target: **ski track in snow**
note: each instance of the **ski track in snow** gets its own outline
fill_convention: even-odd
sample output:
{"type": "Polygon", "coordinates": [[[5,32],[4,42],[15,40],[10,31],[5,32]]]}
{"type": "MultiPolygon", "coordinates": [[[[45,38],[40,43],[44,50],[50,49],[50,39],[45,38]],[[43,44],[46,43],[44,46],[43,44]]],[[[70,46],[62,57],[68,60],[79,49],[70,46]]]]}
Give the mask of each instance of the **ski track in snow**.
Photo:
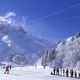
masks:
{"type": "Polygon", "coordinates": [[[78,80],[80,79],[70,78],[65,77],[57,76],[50,75],[51,69],[47,68],[48,69],[39,68],[35,69],[34,67],[15,67],[17,68],[13,68],[10,72],[10,74],[2,74],[4,73],[4,69],[0,69],[0,80],[78,80]]]}

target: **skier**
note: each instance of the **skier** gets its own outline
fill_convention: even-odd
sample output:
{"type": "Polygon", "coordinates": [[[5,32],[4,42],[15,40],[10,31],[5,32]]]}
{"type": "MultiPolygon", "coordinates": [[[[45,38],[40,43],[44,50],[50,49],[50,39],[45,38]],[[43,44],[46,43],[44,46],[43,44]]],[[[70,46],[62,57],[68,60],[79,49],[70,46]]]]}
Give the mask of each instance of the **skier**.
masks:
{"type": "Polygon", "coordinates": [[[56,70],[58,77],[59,75],[59,68],[57,68],[56,70]]]}
{"type": "Polygon", "coordinates": [[[63,69],[63,76],[65,76],[65,69],[63,69]]]}
{"type": "Polygon", "coordinates": [[[10,64],[9,66],[10,70],[12,67],[10,64]]]}
{"type": "Polygon", "coordinates": [[[70,76],[69,75],[69,71],[70,70],[66,69],[66,77],[70,76]]]}
{"type": "Polygon", "coordinates": [[[5,68],[5,72],[3,73],[8,74],[9,74],[9,66],[8,64],[5,68]]]}
{"type": "Polygon", "coordinates": [[[53,69],[54,75],[55,75],[56,68],[53,69]]]}
{"type": "Polygon", "coordinates": [[[47,69],[45,68],[47,67],[43,66],[44,69],[47,69]]]}
{"type": "Polygon", "coordinates": [[[80,79],[80,71],[78,75],[79,75],[78,79],[79,78],[80,79]]]}
{"type": "Polygon", "coordinates": [[[54,75],[54,73],[52,72],[49,74],[54,75]]]}
{"type": "Polygon", "coordinates": [[[74,72],[72,68],[70,71],[71,78],[72,77],[73,79],[73,77],[74,72]]]}
{"type": "Polygon", "coordinates": [[[75,70],[75,78],[77,78],[77,72],[75,70]]]}

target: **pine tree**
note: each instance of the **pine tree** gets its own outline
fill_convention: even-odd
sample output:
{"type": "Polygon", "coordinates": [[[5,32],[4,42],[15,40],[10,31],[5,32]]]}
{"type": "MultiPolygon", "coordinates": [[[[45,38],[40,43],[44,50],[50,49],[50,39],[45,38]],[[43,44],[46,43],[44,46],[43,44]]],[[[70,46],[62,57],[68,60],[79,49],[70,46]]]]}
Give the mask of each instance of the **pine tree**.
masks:
{"type": "Polygon", "coordinates": [[[48,49],[44,54],[42,58],[42,66],[45,68],[48,64],[49,58],[49,54],[48,49]]]}

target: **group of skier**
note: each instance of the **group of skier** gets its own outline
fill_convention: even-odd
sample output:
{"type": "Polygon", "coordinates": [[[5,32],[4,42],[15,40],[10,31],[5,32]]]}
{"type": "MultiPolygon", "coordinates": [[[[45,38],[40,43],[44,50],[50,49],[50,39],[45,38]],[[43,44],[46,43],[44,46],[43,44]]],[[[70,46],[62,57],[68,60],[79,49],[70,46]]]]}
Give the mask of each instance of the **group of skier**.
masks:
{"type": "Polygon", "coordinates": [[[9,74],[10,71],[12,67],[11,65],[7,65],[4,67],[5,71],[4,74],[9,74]]]}
{"type": "Polygon", "coordinates": [[[78,72],[73,70],[74,69],[68,70],[70,69],[63,69],[55,68],[54,68],[52,73],[51,71],[51,75],[53,75],[64,76],[69,77],[69,75],[72,79],[74,77],[75,78],[79,78],[80,80],[80,73],[76,73],[78,72]]]}

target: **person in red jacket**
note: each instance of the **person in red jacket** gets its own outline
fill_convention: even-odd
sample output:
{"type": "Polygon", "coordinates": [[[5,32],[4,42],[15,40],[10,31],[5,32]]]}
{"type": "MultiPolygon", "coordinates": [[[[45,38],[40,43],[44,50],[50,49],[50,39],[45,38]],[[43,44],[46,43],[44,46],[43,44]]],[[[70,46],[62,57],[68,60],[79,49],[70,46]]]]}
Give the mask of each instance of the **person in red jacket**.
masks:
{"type": "Polygon", "coordinates": [[[80,72],[77,74],[79,75],[78,77],[80,80],[80,72]]]}
{"type": "Polygon", "coordinates": [[[69,71],[70,70],[66,69],[66,77],[70,76],[69,75],[69,71]]]}

